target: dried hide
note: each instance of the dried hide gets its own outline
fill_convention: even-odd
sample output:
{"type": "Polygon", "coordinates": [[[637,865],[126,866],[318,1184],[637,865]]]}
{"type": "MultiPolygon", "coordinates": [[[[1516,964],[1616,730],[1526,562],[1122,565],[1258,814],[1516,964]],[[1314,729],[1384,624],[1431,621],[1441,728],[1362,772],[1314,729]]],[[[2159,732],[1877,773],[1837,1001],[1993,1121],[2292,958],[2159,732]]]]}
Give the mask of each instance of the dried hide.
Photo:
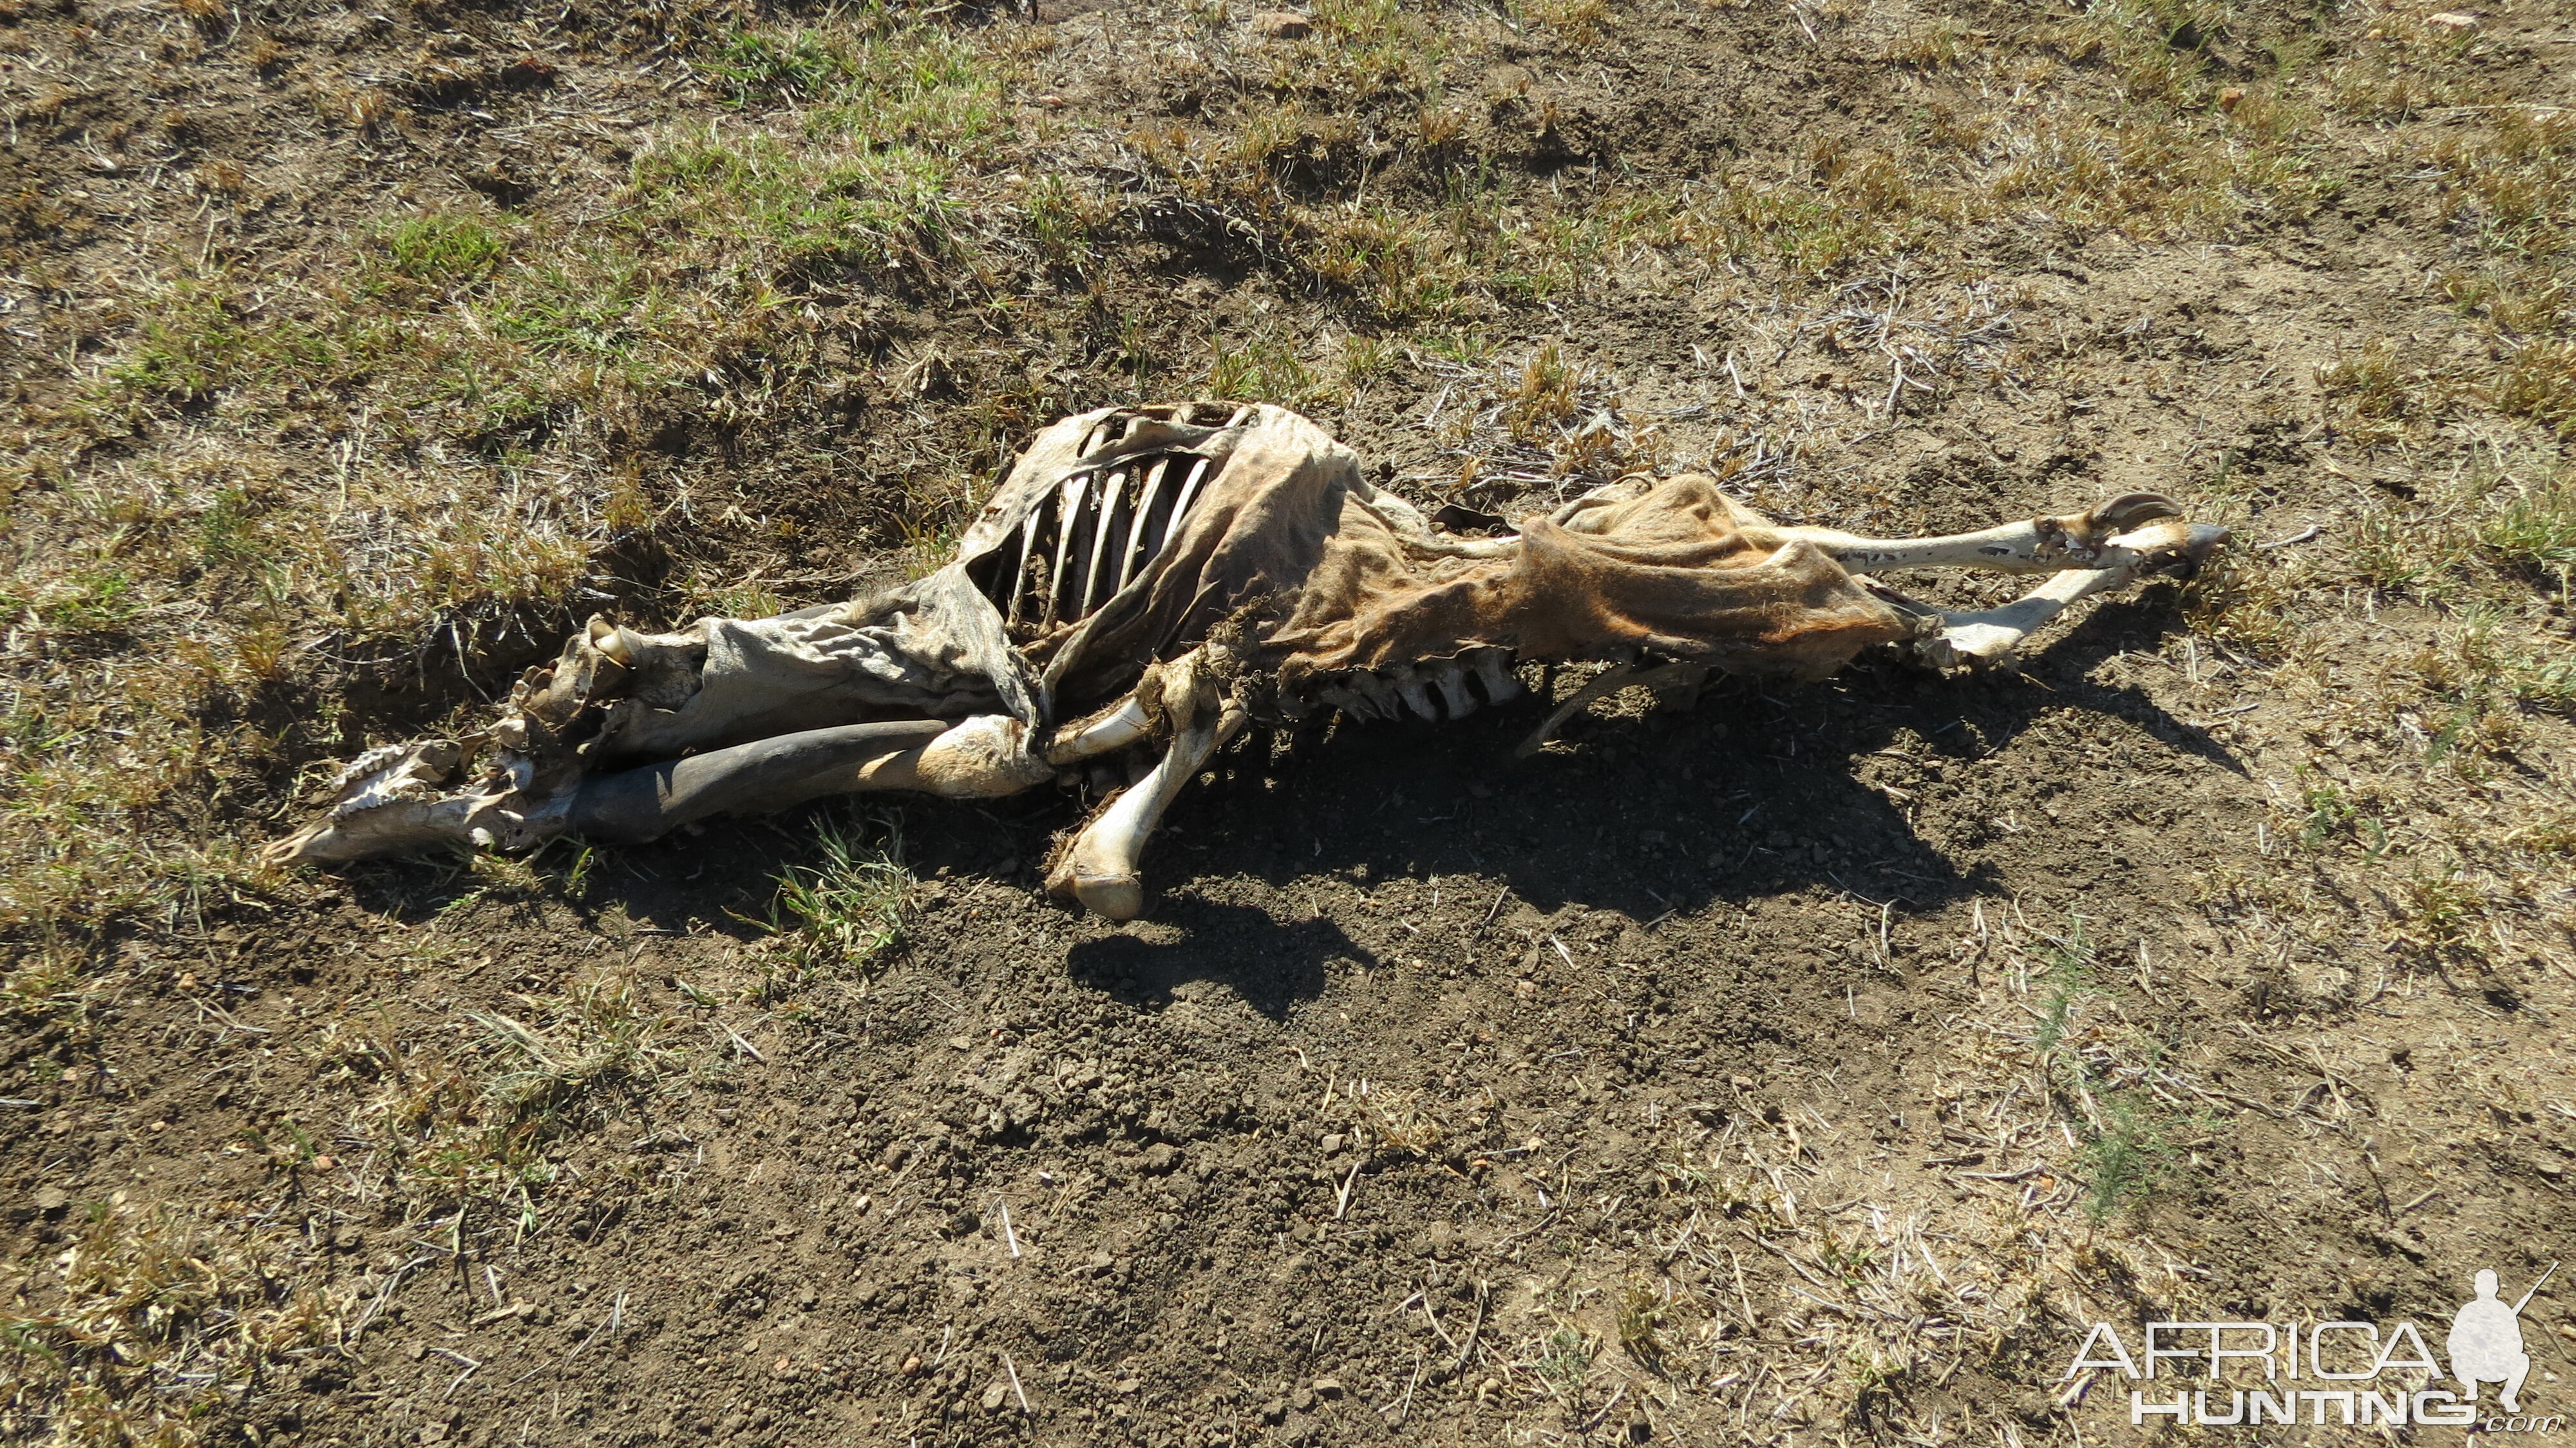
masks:
{"type": "Polygon", "coordinates": [[[960,544],[957,564],[1006,615],[1023,655],[1043,669],[1046,692],[1075,715],[1131,688],[1144,666],[1194,646],[1220,621],[1250,607],[1264,618],[1257,662],[1294,702],[1319,678],[1450,659],[1483,647],[1551,661],[1633,656],[1640,649],[1745,673],[1828,676],[1863,647],[1911,637],[1913,626],[1816,547],[1782,541],[1699,475],[1624,484],[1527,523],[1513,547],[1437,534],[1413,506],[1364,482],[1356,456],[1306,419],[1272,407],[1085,414],[1042,434],[960,544]]]}
{"type": "Polygon", "coordinates": [[[1766,538],[1768,529],[1721,495],[1712,479],[1694,473],[1654,484],[1639,479],[1523,524],[1516,547],[1498,557],[1459,557],[1419,526],[1419,517],[1353,496],[1283,626],[1264,640],[1287,696],[1321,676],[1447,660],[1483,647],[1546,660],[1634,658],[1641,650],[1739,673],[1819,678],[1833,673],[1864,647],[1911,638],[1913,625],[1813,545],[1766,538]]]}
{"type": "Polygon", "coordinates": [[[1871,645],[1904,644],[1933,665],[1996,660],[2068,602],[2148,573],[2189,570],[2225,539],[2224,531],[2168,521],[2174,505],[2149,495],[1954,537],[1885,541],[1769,524],[1728,500],[1709,476],[1625,480],[1522,523],[1514,536],[1469,538],[1436,529],[1411,505],[1366,483],[1356,456],[1310,421],[1274,406],[1205,403],[1089,412],[1050,427],[1017,459],[944,568],[860,601],[757,620],[705,619],[673,635],[644,635],[597,618],[519,683],[501,719],[482,736],[374,750],[343,772],[338,800],[321,820],[270,849],[274,859],[337,860],[451,844],[521,848],[562,832],[643,840],[711,814],[775,809],[832,792],[905,788],[957,796],[1007,794],[1128,752],[1143,773],[1058,854],[1057,891],[1122,919],[1142,909],[1135,860],[1163,807],[1221,741],[1255,719],[1277,724],[1324,713],[1453,717],[1517,693],[1519,663],[1611,660],[1615,668],[1541,727],[1616,683],[1728,672],[1822,678],[1871,645]],[[1951,566],[2059,575],[2005,609],[1951,615],[1908,601],[1863,576],[1887,568],[1951,566]]]}

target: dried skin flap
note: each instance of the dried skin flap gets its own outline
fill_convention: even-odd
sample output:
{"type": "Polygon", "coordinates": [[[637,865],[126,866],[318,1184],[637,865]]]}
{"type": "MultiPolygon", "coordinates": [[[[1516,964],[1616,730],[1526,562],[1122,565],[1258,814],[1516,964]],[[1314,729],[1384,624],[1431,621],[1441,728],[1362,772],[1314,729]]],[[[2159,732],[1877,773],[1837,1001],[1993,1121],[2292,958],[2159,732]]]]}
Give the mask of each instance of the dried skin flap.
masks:
{"type": "Polygon", "coordinates": [[[648,654],[646,674],[672,680],[660,697],[631,687],[610,704],[595,747],[596,762],[652,760],[800,730],[886,717],[957,717],[1002,706],[1009,695],[996,683],[1018,676],[997,624],[980,631],[992,637],[978,650],[974,614],[985,609],[981,597],[942,597],[935,580],[925,580],[869,601],[755,620],[707,618],[672,636],[627,635],[630,646],[672,655],[668,665],[648,654]]]}
{"type": "Polygon", "coordinates": [[[1287,624],[1267,640],[1280,659],[1282,689],[1293,694],[1314,676],[1450,658],[1473,647],[1498,645],[1538,659],[1577,659],[1645,649],[1738,672],[1817,678],[1831,673],[1864,647],[1910,637],[1912,626],[1813,544],[1785,539],[1725,498],[1708,476],[1686,475],[1651,485],[1634,484],[1575,502],[1553,518],[1530,518],[1508,557],[1474,559],[1438,556],[1373,508],[1346,505],[1341,527],[1287,624]]]}

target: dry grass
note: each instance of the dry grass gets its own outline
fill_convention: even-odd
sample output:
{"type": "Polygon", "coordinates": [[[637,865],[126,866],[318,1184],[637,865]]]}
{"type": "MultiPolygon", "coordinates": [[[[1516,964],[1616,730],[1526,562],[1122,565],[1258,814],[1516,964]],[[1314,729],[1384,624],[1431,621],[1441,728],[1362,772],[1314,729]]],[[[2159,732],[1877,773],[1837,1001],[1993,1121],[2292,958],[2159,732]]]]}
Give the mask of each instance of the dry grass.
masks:
{"type": "MultiPolygon", "coordinates": [[[[544,996],[522,996],[511,1010],[471,1010],[445,1021],[402,1024],[389,1015],[332,1024],[309,1047],[318,1084],[355,1091],[362,1099],[349,1120],[326,1139],[295,1131],[257,1144],[295,1165],[309,1165],[316,1152],[344,1155],[356,1201],[389,1206],[424,1239],[445,1242],[460,1253],[487,1232],[520,1237],[540,1227],[539,1203],[560,1175],[553,1159],[556,1143],[615,1114],[633,1114],[657,1093],[688,1079],[677,1019],[650,1005],[632,980],[594,978],[544,996]]],[[[595,1183],[579,1200],[590,1204],[608,1183],[595,1183]]]]}
{"type": "Polygon", "coordinates": [[[7,1396],[0,1399],[0,1431],[16,1441],[111,1445],[151,1444],[178,1447],[231,1439],[245,1395],[290,1382],[329,1362],[348,1304],[343,1295],[315,1288],[303,1244],[284,1231],[243,1233],[195,1221],[170,1206],[128,1203],[122,1191],[107,1201],[80,1204],[69,1244],[49,1262],[23,1270],[0,1305],[0,1354],[7,1364],[7,1396]]]}

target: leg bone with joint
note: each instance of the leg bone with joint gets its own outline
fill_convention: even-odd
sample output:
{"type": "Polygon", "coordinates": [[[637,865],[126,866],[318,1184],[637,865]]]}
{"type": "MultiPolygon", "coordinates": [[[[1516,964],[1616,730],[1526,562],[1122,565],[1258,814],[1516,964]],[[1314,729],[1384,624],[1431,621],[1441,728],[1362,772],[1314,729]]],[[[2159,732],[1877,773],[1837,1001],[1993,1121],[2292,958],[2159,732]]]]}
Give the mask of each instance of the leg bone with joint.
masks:
{"type": "Polygon", "coordinates": [[[1914,645],[1917,658],[1936,668],[1994,664],[2009,658],[2027,636],[2074,602],[2090,595],[2118,588],[2131,581],[2134,570],[2127,568],[2062,573],[2018,600],[1991,610],[1940,613],[1941,630],[1914,645]]]}
{"type": "Polygon", "coordinates": [[[1992,664],[2007,659],[2026,637],[2077,600],[2123,587],[2140,578],[2158,575],[2190,576],[2229,536],[2223,527],[2161,522],[2107,540],[2102,551],[2126,561],[2096,569],[2063,571],[2020,599],[1993,609],[1965,612],[1941,612],[1939,632],[1915,645],[1916,656],[1935,667],[1992,664]]]}
{"type": "Polygon", "coordinates": [[[1142,913],[1144,898],[1139,862],[1144,846],[1171,803],[1209,757],[1249,721],[1241,705],[1216,698],[1213,682],[1204,678],[1195,654],[1171,664],[1162,693],[1174,720],[1174,734],[1165,754],[1149,774],[1117,798],[1081,831],[1050,873],[1049,890],[1060,898],[1070,896],[1091,911],[1113,920],[1130,920],[1142,913]]]}
{"type": "Polygon", "coordinates": [[[1784,542],[1795,539],[1813,542],[1854,574],[1909,568],[1970,568],[2009,573],[2035,573],[2152,563],[2160,553],[2176,546],[2177,532],[2198,543],[2202,555],[2226,537],[2224,529],[2159,522],[2179,516],[2179,506],[2161,495],[2140,493],[2113,499],[2079,515],[2033,519],[1963,534],[1881,541],[1827,529],[1789,528],[1776,530],[1784,542]]]}

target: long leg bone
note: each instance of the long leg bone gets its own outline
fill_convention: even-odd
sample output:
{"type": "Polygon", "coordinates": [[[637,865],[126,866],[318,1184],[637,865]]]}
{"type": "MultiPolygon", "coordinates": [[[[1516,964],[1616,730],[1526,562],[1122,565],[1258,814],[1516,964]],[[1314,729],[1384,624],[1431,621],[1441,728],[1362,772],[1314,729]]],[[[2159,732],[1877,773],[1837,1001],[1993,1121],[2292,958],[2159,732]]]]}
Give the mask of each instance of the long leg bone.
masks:
{"type": "MultiPolygon", "coordinates": [[[[1989,611],[1939,612],[1939,631],[1914,644],[1915,657],[1937,668],[1996,663],[2008,658],[2027,636],[2077,600],[2125,586],[2142,577],[2164,574],[2188,576],[2230,535],[2221,527],[2161,522],[2104,540],[2100,555],[2122,561],[2097,568],[2063,571],[2021,598],[1989,611]]],[[[1913,612],[1920,605],[1900,604],[1913,612]]]]}
{"type": "Polygon", "coordinates": [[[1069,894],[1089,910],[1111,920],[1130,920],[1142,913],[1144,898],[1139,862],[1144,846],[1170,805],[1211,754],[1249,721],[1246,712],[1231,706],[1220,713],[1212,711],[1178,733],[1164,757],[1144,779],[1117,797],[1079,836],[1049,887],[1054,894],[1069,894]]]}
{"type": "Polygon", "coordinates": [[[2073,603],[2090,595],[2124,586],[2136,575],[2133,566],[2114,569],[2063,572],[2019,599],[1995,609],[1967,612],[1943,612],[1941,631],[1915,644],[1915,656],[1936,668],[1996,663],[2008,658],[2026,637],[2073,603]]]}
{"type": "Polygon", "coordinates": [[[908,789],[953,798],[987,798],[1013,794],[1054,777],[1052,767],[1027,755],[1024,725],[1006,716],[985,715],[949,727],[934,721],[855,725],[786,735],[584,781],[570,804],[570,828],[584,836],[616,842],[653,840],[680,826],[715,815],[769,813],[832,794],[908,789]]]}
{"type": "Polygon", "coordinates": [[[1249,722],[1246,710],[1230,700],[1222,701],[1203,654],[1196,651],[1166,666],[1161,691],[1164,707],[1173,723],[1173,737],[1163,757],[1147,775],[1122,794],[1084,828],[1050,873],[1049,890],[1060,898],[1070,896],[1092,911],[1112,920],[1131,920],[1142,912],[1144,900],[1139,862],[1144,846],[1172,802],[1213,752],[1249,722]]]}
{"type": "Polygon", "coordinates": [[[346,861],[399,850],[471,847],[525,848],[567,831],[608,842],[642,842],[716,815],[769,813],[832,794],[908,789],[950,797],[978,798],[1012,794],[1054,777],[1052,767],[1025,750],[1025,725],[1006,716],[982,715],[952,726],[936,720],[867,723],[785,734],[636,769],[590,777],[560,791],[530,793],[505,754],[499,767],[472,782],[457,780],[464,750],[453,742],[439,741],[370,753],[343,773],[339,799],[321,821],[267,849],[275,861],[346,861]]]}
{"type": "MultiPolygon", "coordinates": [[[[1774,530],[1784,539],[1801,539],[1816,545],[1854,574],[1908,568],[1970,568],[2010,573],[2056,572],[2071,569],[2107,569],[2153,562],[2158,552],[2177,546],[2171,530],[2143,526],[2180,515],[2179,506],[2161,495],[2139,493],[2112,499],[2078,516],[2037,518],[1964,534],[1880,541],[1827,529],[1787,528],[1774,530]]],[[[2227,537],[2223,529],[2201,526],[2187,529],[2202,556],[2227,537]]]]}

